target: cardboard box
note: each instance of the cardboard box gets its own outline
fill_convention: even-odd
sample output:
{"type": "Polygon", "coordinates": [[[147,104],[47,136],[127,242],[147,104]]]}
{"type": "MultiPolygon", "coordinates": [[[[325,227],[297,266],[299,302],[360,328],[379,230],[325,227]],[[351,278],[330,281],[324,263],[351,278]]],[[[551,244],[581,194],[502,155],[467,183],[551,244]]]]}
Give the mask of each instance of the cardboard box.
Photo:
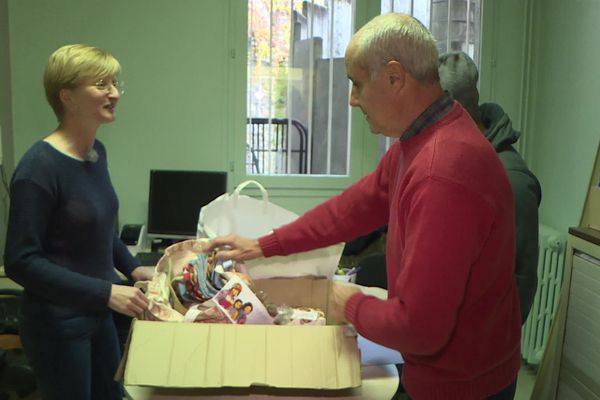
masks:
{"type": "MultiPolygon", "coordinates": [[[[340,325],[312,326],[243,325],[223,324],[174,323],[135,320],[132,325],[129,341],[121,370],[126,385],[162,387],[167,388],[242,388],[254,386],[280,388],[311,389],[329,389],[334,390],[361,386],[360,367],[360,357],[356,336],[348,336],[346,328],[340,325]]],[[[306,277],[302,278],[278,278],[255,281],[257,289],[264,291],[273,303],[294,306],[318,307],[326,312],[330,280],[306,277]]]]}

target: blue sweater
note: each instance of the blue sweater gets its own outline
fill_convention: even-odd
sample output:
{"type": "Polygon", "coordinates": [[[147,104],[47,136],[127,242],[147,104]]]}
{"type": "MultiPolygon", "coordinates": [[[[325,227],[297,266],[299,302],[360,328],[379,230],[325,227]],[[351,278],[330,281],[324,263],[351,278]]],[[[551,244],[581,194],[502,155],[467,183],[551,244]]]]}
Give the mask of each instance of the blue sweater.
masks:
{"type": "Polygon", "coordinates": [[[8,276],[24,287],[26,296],[37,303],[50,302],[58,307],[49,307],[48,312],[64,314],[60,310],[98,311],[107,309],[112,283],[120,282],[118,276],[114,270],[115,266],[130,279],[132,270],[140,264],[128,251],[117,235],[115,228],[118,206],[118,200],[109,176],[104,146],[97,139],[94,146],[99,155],[98,162],[80,161],[63,154],[44,141],[37,142],[25,153],[17,167],[11,180],[10,195],[11,200],[5,254],[5,268],[8,276]]]}

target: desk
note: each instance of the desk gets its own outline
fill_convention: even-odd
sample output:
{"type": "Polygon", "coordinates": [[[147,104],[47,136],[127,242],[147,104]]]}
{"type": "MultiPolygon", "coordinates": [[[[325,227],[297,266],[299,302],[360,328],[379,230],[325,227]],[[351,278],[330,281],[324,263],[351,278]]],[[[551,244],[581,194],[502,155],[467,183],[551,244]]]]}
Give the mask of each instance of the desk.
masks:
{"type": "Polygon", "coordinates": [[[134,400],[186,400],[209,399],[249,399],[253,400],[262,399],[282,399],[299,400],[319,398],[346,399],[380,400],[391,399],[398,388],[399,378],[395,365],[373,365],[361,367],[362,387],[332,392],[297,390],[279,390],[275,393],[257,389],[256,393],[248,394],[247,389],[233,389],[225,393],[209,389],[187,390],[179,390],[132,386],[125,386],[126,398],[134,400]]]}
{"type": "Polygon", "coordinates": [[[6,276],[5,270],[4,269],[4,265],[0,266],[0,289],[22,289],[22,287],[18,284],[6,276]]]}

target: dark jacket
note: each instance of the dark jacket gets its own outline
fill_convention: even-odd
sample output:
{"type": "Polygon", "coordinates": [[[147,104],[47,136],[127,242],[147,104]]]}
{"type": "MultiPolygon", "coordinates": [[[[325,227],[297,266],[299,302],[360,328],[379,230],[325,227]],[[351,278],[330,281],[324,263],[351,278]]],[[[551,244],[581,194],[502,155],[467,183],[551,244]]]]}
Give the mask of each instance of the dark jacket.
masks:
{"type": "Polygon", "coordinates": [[[538,209],[541,199],[541,188],[539,182],[535,176],[528,168],[524,160],[512,146],[520,137],[520,132],[513,129],[510,118],[499,105],[492,103],[485,103],[479,107],[483,124],[486,128],[485,135],[495,149],[505,168],[512,187],[515,198],[516,234],[516,263],[515,267],[516,279],[520,300],[522,324],[526,320],[532,306],[537,286],[538,232],[538,209]]]}

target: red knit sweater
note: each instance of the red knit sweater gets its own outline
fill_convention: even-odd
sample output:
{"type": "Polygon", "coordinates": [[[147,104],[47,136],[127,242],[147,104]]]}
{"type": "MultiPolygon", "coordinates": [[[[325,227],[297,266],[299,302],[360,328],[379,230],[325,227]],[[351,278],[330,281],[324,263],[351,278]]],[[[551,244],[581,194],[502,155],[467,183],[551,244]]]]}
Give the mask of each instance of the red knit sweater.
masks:
{"type": "Polygon", "coordinates": [[[385,155],[374,172],[359,181],[340,194],[311,210],[292,223],[278,229],[259,240],[264,256],[285,255],[349,240],[388,223],[387,250],[388,299],[384,301],[367,295],[357,294],[350,298],[345,309],[346,317],[363,337],[401,352],[405,360],[403,384],[413,399],[482,399],[501,390],[516,378],[520,365],[520,314],[514,274],[514,203],[509,181],[494,150],[463,109],[456,102],[451,111],[441,120],[410,139],[396,142],[385,155]]]}

